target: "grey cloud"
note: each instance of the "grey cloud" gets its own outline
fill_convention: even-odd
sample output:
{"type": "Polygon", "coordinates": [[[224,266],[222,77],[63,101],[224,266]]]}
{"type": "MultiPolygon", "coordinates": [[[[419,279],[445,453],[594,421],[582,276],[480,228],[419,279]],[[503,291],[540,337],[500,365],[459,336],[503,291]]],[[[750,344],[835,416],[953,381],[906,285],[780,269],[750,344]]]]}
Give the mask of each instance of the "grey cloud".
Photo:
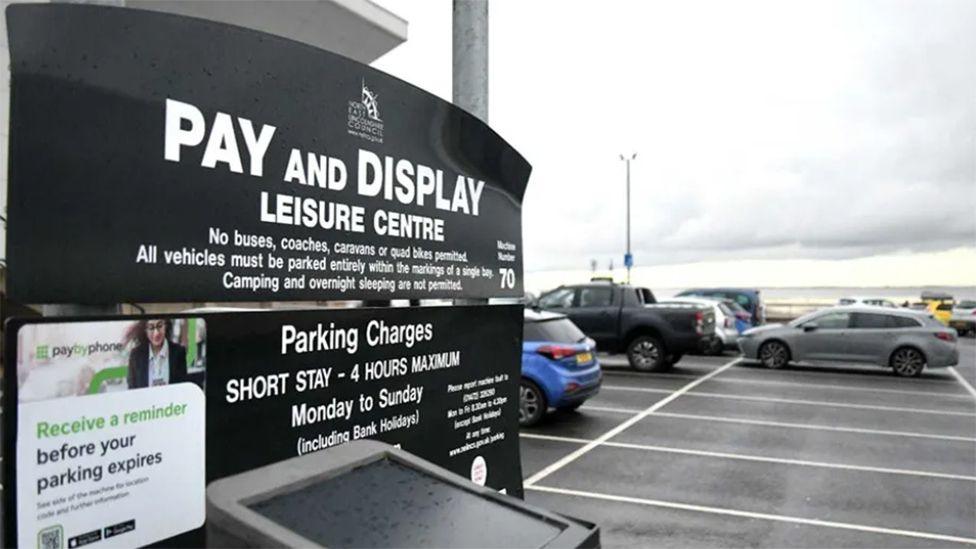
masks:
{"type": "MultiPolygon", "coordinates": [[[[867,45],[851,53],[860,56],[862,70],[846,75],[826,112],[839,120],[837,129],[804,142],[805,126],[795,127],[797,146],[783,150],[758,146],[743,149],[755,166],[739,174],[711,165],[717,149],[704,147],[698,152],[702,165],[690,165],[672,181],[657,181],[647,190],[634,218],[634,250],[639,264],[662,264],[721,259],[782,258],[846,259],[888,253],[921,253],[976,246],[976,67],[970,59],[976,48],[976,2],[857,3],[855,20],[870,26],[861,38],[867,45]]],[[[526,269],[584,268],[590,258],[620,263],[623,254],[622,175],[614,171],[606,193],[573,202],[572,217],[541,211],[533,200],[526,203],[526,215],[542,217],[526,224],[526,269]]],[[[586,184],[568,186],[563,193],[594,193],[586,184]]],[[[831,4],[823,9],[843,9],[852,4],[831,4]]]]}

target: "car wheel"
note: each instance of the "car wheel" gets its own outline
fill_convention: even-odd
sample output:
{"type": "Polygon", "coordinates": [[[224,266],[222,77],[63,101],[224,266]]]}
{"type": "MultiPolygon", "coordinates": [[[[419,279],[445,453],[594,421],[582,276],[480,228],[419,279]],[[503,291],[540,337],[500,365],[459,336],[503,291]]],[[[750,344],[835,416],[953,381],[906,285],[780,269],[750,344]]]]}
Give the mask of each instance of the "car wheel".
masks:
{"type": "Polygon", "coordinates": [[[520,426],[526,427],[534,425],[540,421],[544,415],[547,409],[546,399],[542,391],[536,384],[531,381],[523,379],[520,384],[520,397],[519,420],[520,426]]]}
{"type": "Polygon", "coordinates": [[[628,346],[627,354],[630,365],[633,369],[640,371],[657,371],[665,369],[669,365],[666,359],[666,355],[662,345],[659,339],[652,336],[645,335],[634,338],[628,346]]]}
{"type": "Polygon", "coordinates": [[[759,359],[765,367],[772,369],[778,369],[782,368],[788,364],[790,358],[789,351],[785,345],[778,341],[770,341],[763,344],[759,350],[759,359]]]}
{"type": "Polygon", "coordinates": [[[909,347],[903,347],[895,351],[891,356],[890,364],[895,374],[901,377],[916,377],[922,374],[924,368],[925,360],[921,352],[916,349],[909,347]]]}

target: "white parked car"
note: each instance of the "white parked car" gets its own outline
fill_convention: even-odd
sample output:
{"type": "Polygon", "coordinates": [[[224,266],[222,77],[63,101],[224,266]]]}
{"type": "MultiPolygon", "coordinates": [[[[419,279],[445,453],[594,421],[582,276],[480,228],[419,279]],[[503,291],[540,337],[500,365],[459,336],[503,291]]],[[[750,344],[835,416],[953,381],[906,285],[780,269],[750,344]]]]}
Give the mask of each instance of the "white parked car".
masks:
{"type": "Polygon", "coordinates": [[[885,298],[860,296],[852,296],[850,297],[843,297],[838,300],[838,305],[843,306],[860,305],[875,306],[893,308],[899,307],[891,300],[885,298]]]}
{"type": "Polygon", "coordinates": [[[949,325],[957,330],[960,335],[972,334],[976,335],[976,301],[972,300],[962,300],[953,307],[949,325]]]}
{"type": "Polygon", "coordinates": [[[690,297],[686,296],[667,299],[661,302],[680,303],[685,303],[708,306],[712,307],[715,315],[715,336],[703,350],[706,354],[719,354],[726,349],[736,349],[739,336],[735,314],[722,300],[711,299],[702,297],[690,297]]]}

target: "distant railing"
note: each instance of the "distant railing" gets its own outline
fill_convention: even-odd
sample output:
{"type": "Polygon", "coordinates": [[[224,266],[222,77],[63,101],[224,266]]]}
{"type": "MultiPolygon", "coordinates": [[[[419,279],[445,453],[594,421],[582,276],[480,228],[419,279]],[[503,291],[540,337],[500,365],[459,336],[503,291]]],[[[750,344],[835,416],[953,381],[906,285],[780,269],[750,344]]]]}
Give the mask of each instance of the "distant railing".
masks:
{"type": "Polygon", "coordinates": [[[812,301],[796,302],[784,302],[772,301],[765,304],[767,322],[783,322],[791,320],[808,313],[816,310],[834,305],[835,303],[831,301],[824,301],[816,302],[812,301]]]}

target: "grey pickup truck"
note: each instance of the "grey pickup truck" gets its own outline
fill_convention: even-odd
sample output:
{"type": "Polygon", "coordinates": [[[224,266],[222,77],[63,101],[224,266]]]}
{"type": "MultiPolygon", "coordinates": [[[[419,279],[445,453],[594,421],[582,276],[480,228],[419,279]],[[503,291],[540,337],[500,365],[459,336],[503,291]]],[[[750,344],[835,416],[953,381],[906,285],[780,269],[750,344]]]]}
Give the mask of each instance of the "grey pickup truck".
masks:
{"type": "Polygon", "coordinates": [[[641,371],[652,371],[668,369],[686,353],[701,350],[714,336],[715,320],[712,308],[693,304],[658,304],[650,289],[607,282],[593,282],[587,284],[563,286],[542,294],[532,305],[536,308],[565,314],[589,337],[595,341],[599,350],[614,353],[625,352],[632,368],[641,371]]]}

